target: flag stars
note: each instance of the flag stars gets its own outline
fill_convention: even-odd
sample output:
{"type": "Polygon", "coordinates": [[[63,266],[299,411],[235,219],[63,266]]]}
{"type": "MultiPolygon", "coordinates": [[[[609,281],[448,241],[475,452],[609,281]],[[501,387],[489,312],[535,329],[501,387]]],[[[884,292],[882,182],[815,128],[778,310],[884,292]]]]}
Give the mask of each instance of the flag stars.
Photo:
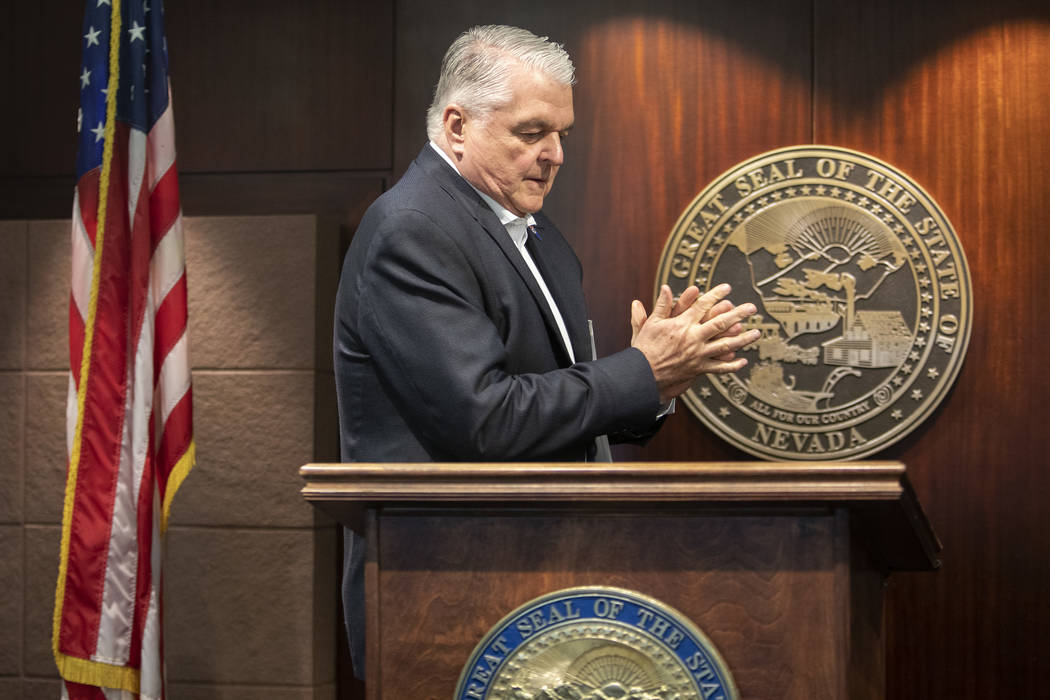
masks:
{"type": "Polygon", "coordinates": [[[144,32],[147,27],[140,26],[136,20],[134,20],[132,26],[127,30],[130,36],[129,43],[133,43],[136,39],[145,42],[144,32]]]}
{"type": "Polygon", "coordinates": [[[100,36],[101,32],[97,30],[92,26],[89,29],[88,33],[83,36],[87,42],[85,48],[89,47],[93,45],[100,45],[98,37],[100,36]]]}
{"type": "Polygon", "coordinates": [[[90,78],[91,72],[85,67],[80,77],[81,83],[81,89],[86,88],[90,83],[90,78]]]}
{"type": "Polygon", "coordinates": [[[105,132],[105,128],[103,122],[99,120],[97,127],[89,130],[96,135],[95,142],[101,141],[104,136],[105,132]]]}

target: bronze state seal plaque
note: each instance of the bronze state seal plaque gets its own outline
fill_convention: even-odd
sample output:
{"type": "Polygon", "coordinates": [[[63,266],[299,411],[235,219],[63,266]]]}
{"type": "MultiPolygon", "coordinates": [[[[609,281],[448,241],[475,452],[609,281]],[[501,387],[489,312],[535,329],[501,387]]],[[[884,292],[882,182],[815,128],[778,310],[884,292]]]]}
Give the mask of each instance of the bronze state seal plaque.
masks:
{"type": "Polygon", "coordinates": [[[662,254],[656,286],[667,283],[677,295],[692,284],[704,292],[721,283],[731,283],[734,303],[753,302],[759,310],[746,324],[761,331],[760,339],[742,353],[750,362],[739,374],[701,376],[684,396],[685,403],[714,432],[750,454],[773,459],[852,459],[869,455],[901,439],[931,414],[949,390],[964,360],[972,323],[972,294],[967,261],[950,223],[927,193],[905,174],[866,154],[828,146],[796,146],[762,154],[733,168],[711,183],[687,208],[676,223],[662,254]]]}
{"type": "Polygon", "coordinates": [[[661,602],[633,591],[608,587],[580,587],[556,591],[526,603],[501,620],[476,647],[461,673],[454,700],[738,700],[739,696],[731,675],[709,639],[680,613],[661,602]]]}

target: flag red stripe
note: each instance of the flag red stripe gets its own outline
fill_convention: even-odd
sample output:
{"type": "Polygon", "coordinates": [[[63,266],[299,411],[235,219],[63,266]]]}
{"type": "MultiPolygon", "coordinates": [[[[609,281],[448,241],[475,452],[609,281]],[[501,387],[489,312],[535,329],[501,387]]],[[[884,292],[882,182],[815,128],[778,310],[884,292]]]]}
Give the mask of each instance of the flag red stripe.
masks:
{"type": "MultiPolygon", "coordinates": [[[[96,168],[84,174],[76,185],[81,218],[88,236],[94,247],[95,243],[97,230],[97,218],[100,171],[96,168]]],[[[76,361],[80,363],[80,357],[76,361]]]]}
{"type": "Polygon", "coordinates": [[[70,700],[106,700],[104,692],[102,688],[82,684],[71,681],[65,681],[66,690],[70,700]]]}
{"type": "Polygon", "coordinates": [[[176,168],[174,162],[172,165],[156,184],[153,190],[149,195],[150,217],[150,231],[152,239],[151,249],[155,250],[160,241],[167,233],[180,214],[179,190],[176,168]]]}
{"type": "Polygon", "coordinates": [[[168,478],[172,469],[189,447],[192,437],[192,386],[177,403],[170,413],[156,451],[156,467],[159,490],[162,494],[166,492],[168,478]]]}
{"type": "Polygon", "coordinates": [[[187,294],[186,277],[183,273],[177,282],[168,293],[156,312],[154,334],[154,384],[156,384],[164,359],[185,332],[187,323],[187,294]]]}
{"type": "MultiPolygon", "coordinates": [[[[126,200],[126,160],[114,154],[107,206],[106,237],[100,261],[94,332],[82,417],[80,456],[69,538],[69,550],[63,614],[80,617],[77,624],[63,624],[59,642],[60,651],[69,655],[90,658],[96,648],[121,440],[124,418],[127,372],[128,287],[125,272],[128,266],[126,200]]],[[[126,153],[126,148],[120,148],[120,140],[127,138],[127,130],[117,128],[116,153],[126,153]]]]}

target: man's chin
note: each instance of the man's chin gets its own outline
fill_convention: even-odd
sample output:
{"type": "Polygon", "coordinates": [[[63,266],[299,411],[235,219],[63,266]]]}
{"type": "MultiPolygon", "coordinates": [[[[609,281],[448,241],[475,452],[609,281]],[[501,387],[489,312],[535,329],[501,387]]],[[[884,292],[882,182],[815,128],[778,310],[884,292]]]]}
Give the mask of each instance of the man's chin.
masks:
{"type": "Polygon", "coordinates": [[[516,208],[528,214],[533,214],[542,209],[543,203],[547,193],[545,189],[542,193],[530,193],[514,202],[516,208]]]}

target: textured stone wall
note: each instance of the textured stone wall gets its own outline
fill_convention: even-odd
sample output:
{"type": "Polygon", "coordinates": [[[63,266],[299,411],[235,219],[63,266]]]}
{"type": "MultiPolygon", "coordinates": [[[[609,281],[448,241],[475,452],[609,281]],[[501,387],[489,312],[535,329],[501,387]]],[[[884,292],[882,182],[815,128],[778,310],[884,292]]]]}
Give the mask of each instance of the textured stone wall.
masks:
{"type": "MultiPolygon", "coordinates": [[[[186,218],[186,230],[197,464],[174,501],[165,557],[165,648],[170,699],[333,698],[336,636],[336,528],[299,498],[298,465],[337,458],[334,392],[330,360],[331,306],[338,274],[338,229],[309,216],[186,218]]],[[[69,223],[65,221],[0,222],[0,458],[0,698],[56,698],[59,690],[50,639],[66,463],[65,404],[68,382],[69,223]]]]}

